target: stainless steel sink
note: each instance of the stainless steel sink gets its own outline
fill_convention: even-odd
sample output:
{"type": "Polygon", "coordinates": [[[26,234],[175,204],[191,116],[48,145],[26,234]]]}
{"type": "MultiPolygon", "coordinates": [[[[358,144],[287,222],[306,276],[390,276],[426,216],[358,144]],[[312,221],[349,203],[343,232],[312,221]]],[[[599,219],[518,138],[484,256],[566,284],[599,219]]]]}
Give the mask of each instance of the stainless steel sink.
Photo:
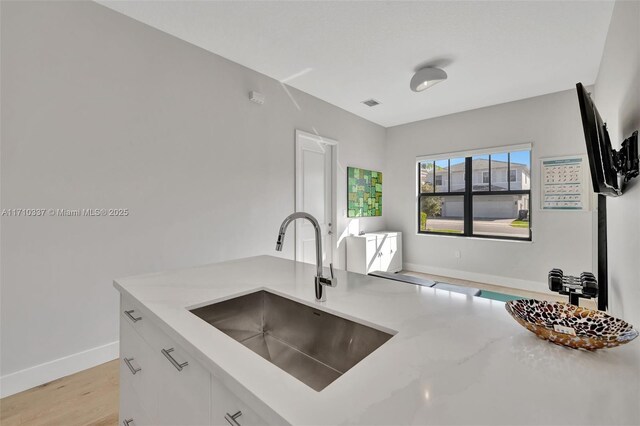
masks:
{"type": "Polygon", "coordinates": [[[320,391],[390,339],[393,335],[359,323],[340,317],[265,291],[259,291],[192,310],[191,312],[315,390],[320,391]]]}

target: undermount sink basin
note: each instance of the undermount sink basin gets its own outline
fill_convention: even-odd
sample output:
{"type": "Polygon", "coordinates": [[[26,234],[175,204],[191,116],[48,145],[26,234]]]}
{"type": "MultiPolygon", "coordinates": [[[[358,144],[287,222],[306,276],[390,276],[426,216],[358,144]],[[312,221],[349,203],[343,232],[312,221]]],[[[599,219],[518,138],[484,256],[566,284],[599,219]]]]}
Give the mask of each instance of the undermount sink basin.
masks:
{"type": "Polygon", "coordinates": [[[340,317],[262,290],[242,296],[191,310],[191,312],[283,370],[317,391],[322,390],[391,338],[392,334],[340,317]]]}

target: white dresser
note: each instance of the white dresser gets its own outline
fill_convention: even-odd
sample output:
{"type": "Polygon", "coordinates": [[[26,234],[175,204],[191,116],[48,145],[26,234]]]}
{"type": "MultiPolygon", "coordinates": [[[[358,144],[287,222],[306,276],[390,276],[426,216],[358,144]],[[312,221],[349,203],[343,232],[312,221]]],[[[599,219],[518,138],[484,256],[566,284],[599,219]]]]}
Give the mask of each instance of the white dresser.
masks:
{"type": "Polygon", "coordinates": [[[374,271],[399,272],[402,268],[402,232],[375,232],[359,235],[355,235],[347,237],[347,271],[365,274],[374,271]]]}

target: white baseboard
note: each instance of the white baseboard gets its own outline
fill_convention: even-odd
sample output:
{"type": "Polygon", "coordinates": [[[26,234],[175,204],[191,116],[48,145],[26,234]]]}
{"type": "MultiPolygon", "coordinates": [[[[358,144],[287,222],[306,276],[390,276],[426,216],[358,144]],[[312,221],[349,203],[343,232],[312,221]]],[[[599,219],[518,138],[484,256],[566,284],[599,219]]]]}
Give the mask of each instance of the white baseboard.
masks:
{"type": "Polygon", "coordinates": [[[25,369],[0,377],[0,399],[51,381],[98,365],[109,361],[119,357],[119,342],[116,341],[111,343],[74,354],[25,369]]]}
{"type": "Polygon", "coordinates": [[[460,270],[451,269],[411,263],[404,263],[403,267],[405,270],[454,278],[464,280],[472,281],[508,288],[512,288],[551,295],[556,295],[548,289],[547,283],[526,280],[508,277],[491,275],[460,270]]]}

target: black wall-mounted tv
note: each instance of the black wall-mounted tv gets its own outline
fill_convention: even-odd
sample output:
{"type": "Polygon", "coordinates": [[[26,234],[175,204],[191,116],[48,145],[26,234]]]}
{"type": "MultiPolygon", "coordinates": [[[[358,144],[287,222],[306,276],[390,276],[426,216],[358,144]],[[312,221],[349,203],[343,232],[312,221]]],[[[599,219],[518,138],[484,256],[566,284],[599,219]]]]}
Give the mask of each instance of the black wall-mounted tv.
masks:
{"type": "MultiPolygon", "coordinates": [[[[621,195],[625,185],[632,179],[640,175],[640,161],[638,153],[638,130],[634,131],[631,135],[621,143],[621,148],[617,151],[612,148],[606,125],[603,121],[589,94],[580,82],[576,85],[591,173],[594,192],[602,195],[615,196],[621,195]]],[[[607,310],[608,302],[608,273],[606,196],[598,196],[598,310],[607,310]]]]}
{"type": "Polygon", "coordinates": [[[606,125],[603,121],[589,94],[581,83],[576,84],[585,138],[591,173],[594,192],[606,195],[615,196],[622,195],[621,186],[618,180],[618,174],[616,165],[616,161],[614,157],[615,153],[612,147],[606,125]]]}
{"type": "Polygon", "coordinates": [[[589,94],[581,83],[576,84],[586,144],[589,160],[593,186],[595,192],[603,195],[616,196],[622,195],[625,185],[632,179],[640,175],[640,161],[638,157],[638,130],[634,131],[630,136],[622,142],[620,150],[613,150],[606,125],[603,121],[589,94]]]}

